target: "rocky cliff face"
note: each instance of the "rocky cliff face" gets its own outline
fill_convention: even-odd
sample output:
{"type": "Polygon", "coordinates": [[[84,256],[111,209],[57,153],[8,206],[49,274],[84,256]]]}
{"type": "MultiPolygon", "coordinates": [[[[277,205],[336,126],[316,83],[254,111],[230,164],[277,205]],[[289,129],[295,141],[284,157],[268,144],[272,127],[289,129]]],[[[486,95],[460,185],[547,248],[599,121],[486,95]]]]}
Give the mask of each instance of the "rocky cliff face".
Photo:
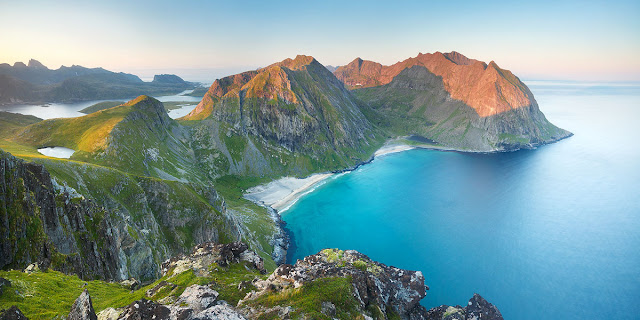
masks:
{"type": "Polygon", "coordinates": [[[133,277],[143,280],[154,280],[159,274],[160,262],[198,243],[214,240],[232,240],[239,236],[237,223],[227,215],[223,201],[213,189],[170,182],[156,179],[136,178],[108,168],[62,162],[52,161],[46,166],[67,179],[59,181],[53,179],[43,165],[23,162],[2,151],[0,159],[0,231],[4,240],[0,245],[0,268],[23,268],[34,261],[64,272],[75,273],[86,279],[110,279],[119,280],[133,277]]]}
{"type": "MultiPolygon", "coordinates": [[[[348,166],[367,159],[382,139],[362,113],[340,81],[311,56],[297,56],[255,71],[250,71],[218,80],[212,86],[199,105],[184,120],[209,120],[201,122],[201,133],[215,133],[211,136],[196,134],[196,149],[214,148],[227,157],[231,173],[246,175],[274,175],[286,170],[290,172],[312,172],[322,165],[326,169],[348,166]],[[242,162],[249,157],[252,161],[242,162]]],[[[209,152],[200,156],[214,156],[209,152]]]]}
{"type": "Polygon", "coordinates": [[[418,135],[434,141],[442,147],[468,151],[501,151],[531,148],[567,137],[572,134],[551,124],[542,113],[528,88],[509,71],[501,69],[493,62],[488,65],[476,60],[469,59],[455,52],[444,55],[439,53],[418,56],[387,67],[376,63],[357,60],[336,71],[337,76],[353,87],[362,88],[352,91],[360,100],[363,109],[372,111],[367,113],[371,121],[399,135],[418,135]],[[359,82],[364,77],[366,81],[359,82]]]}
{"type": "Polygon", "coordinates": [[[51,178],[47,170],[41,165],[26,163],[0,150],[0,217],[0,230],[3,240],[0,244],[0,268],[23,268],[30,263],[37,262],[43,267],[51,266],[59,270],[75,273],[86,278],[117,278],[119,260],[116,248],[116,236],[112,232],[113,226],[105,210],[91,201],[56,184],[51,178]]]}
{"type": "Polygon", "coordinates": [[[389,83],[402,71],[413,66],[423,66],[430,72],[442,78],[445,90],[449,93],[452,99],[460,100],[475,110],[480,117],[486,117],[519,108],[524,108],[535,104],[533,96],[527,87],[509,71],[499,68],[495,62],[486,63],[468,58],[458,52],[453,52],[444,54],[437,52],[433,54],[420,54],[416,57],[402,61],[390,66],[384,66],[378,63],[367,61],[357,58],[348,65],[338,68],[335,72],[336,76],[351,88],[363,88],[382,85],[389,83]]]}

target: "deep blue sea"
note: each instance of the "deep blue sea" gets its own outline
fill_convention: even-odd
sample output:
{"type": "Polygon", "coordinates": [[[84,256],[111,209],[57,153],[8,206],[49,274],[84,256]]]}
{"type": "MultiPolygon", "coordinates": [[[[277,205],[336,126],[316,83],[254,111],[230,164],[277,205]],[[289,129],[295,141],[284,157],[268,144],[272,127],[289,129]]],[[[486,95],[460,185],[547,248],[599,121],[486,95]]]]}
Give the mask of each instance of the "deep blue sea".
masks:
{"type": "Polygon", "coordinates": [[[353,172],[337,176],[304,197],[282,214],[294,241],[290,256],[293,261],[327,247],[358,250],[383,263],[423,272],[430,289],[422,303],[427,307],[459,304],[463,306],[476,291],[499,308],[506,319],[639,319],[637,307],[640,300],[640,86],[632,84],[616,84],[528,81],[529,86],[544,113],[551,122],[574,133],[573,137],[533,150],[493,154],[472,154],[423,150],[414,150],[383,156],[353,172]]]}

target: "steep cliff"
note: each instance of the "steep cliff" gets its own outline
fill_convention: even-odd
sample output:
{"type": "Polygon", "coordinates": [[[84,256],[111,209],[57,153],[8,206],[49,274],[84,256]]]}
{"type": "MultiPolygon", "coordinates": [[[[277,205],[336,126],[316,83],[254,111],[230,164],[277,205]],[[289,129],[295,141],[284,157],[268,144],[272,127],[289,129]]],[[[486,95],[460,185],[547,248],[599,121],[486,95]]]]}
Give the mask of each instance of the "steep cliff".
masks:
{"type": "Polygon", "coordinates": [[[244,175],[275,176],[285,173],[304,174],[318,170],[339,169],[366,160],[384,139],[367,120],[354,102],[351,93],[325,68],[311,56],[297,56],[255,71],[251,71],[217,80],[213,84],[201,102],[184,120],[205,120],[198,124],[191,124],[196,127],[195,146],[198,157],[212,157],[216,154],[223,155],[229,168],[228,173],[244,175]],[[206,151],[215,148],[217,153],[206,151]]]}
{"type": "Polygon", "coordinates": [[[76,273],[83,278],[113,279],[118,280],[134,277],[143,280],[154,280],[158,275],[161,261],[186,250],[195,244],[207,241],[228,241],[238,239],[240,226],[226,212],[224,202],[212,188],[157,179],[132,176],[113,169],[68,161],[40,159],[45,165],[24,162],[0,150],[0,176],[2,180],[0,196],[0,231],[4,240],[1,244],[0,268],[23,268],[34,262],[66,272],[76,273]],[[54,171],[57,178],[51,178],[50,171],[54,171]]]}
{"type": "Polygon", "coordinates": [[[461,100],[455,99],[447,89],[442,77],[430,72],[426,67],[417,65],[403,70],[388,84],[375,87],[354,90],[354,94],[361,100],[362,107],[373,122],[399,135],[419,135],[435,142],[438,146],[469,151],[502,151],[529,148],[559,140],[572,134],[551,124],[540,110],[530,91],[524,87],[526,94],[531,97],[531,104],[485,116],[481,116],[478,111],[461,100]]]}
{"type": "Polygon", "coordinates": [[[458,52],[444,53],[437,52],[433,54],[421,54],[390,66],[384,66],[378,63],[357,59],[335,71],[336,76],[354,91],[370,120],[397,134],[406,135],[418,135],[434,141],[443,147],[469,151],[500,151],[534,147],[570,136],[570,133],[551,124],[541,112],[530,90],[510,71],[502,69],[493,61],[488,64],[466,57],[458,52]]]}

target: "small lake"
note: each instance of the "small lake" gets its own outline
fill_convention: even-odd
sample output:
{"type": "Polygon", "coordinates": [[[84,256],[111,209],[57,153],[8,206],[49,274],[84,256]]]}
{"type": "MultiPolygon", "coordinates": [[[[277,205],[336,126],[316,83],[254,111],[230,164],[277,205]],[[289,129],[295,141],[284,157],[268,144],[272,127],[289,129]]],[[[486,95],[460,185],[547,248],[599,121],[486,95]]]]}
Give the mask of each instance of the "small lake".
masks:
{"type": "Polygon", "coordinates": [[[63,147],[47,147],[45,148],[41,148],[37,151],[44,155],[51,157],[60,158],[65,158],[67,159],[71,157],[75,151],[71,149],[63,147]]]}
{"type": "Polygon", "coordinates": [[[385,264],[423,272],[430,289],[422,304],[429,308],[443,304],[464,306],[475,291],[500,308],[505,319],[638,319],[638,313],[634,311],[640,297],[640,134],[640,85],[533,81],[527,83],[547,118],[553,123],[574,133],[573,137],[533,150],[492,154],[474,154],[425,150],[413,150],[383,156],[351,173],[335,176],[299,200],[281,215],[292,237],[292,245],[288,257],[291,262],[325,248],[356,249],[385,264]]]}
{"type": "MultiPolygon", "coordinates": [[[[21,104],[23,105],[14,105],[0,106],[0,111],[5,111],[9,112],[35,116],[43,119],[60,118],[69,118],[87,115],[78,111],[97,103],[108,101],[127,101],[136,97],[130,99],[97,100],[69,103],[51,103],[35,105],[21,104]]],[[[170,110],[174,112],[169,112],[169,116],[174,119],[181,117],[189,113],[201,99],[201,97],[194,97],[186,95],[194,91],[192,90],[187,90],[175,95],[161,96],[153,97],[162,102],[168,102],[172,101],[179,102],[187,102],[194,103],[194,105],[178,109],[170,110]]]]}

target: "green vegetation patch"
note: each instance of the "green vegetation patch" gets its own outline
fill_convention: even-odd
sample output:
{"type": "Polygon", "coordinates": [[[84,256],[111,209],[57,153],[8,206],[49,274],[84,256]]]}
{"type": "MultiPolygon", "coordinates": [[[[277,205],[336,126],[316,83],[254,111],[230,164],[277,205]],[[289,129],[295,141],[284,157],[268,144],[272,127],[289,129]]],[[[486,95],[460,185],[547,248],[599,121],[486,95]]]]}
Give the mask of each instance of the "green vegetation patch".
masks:
{"type": "MultiPolygon", "coordinates": [[[[314,280],[297,289],[287,289],[277,293],[272,293],[266,294],[248,303],[250,305],[256,306],[257,305],[269,308],[279,305],[290,305],[295,309],[292,313],[293,318],[304,315],[305,318],[312,319],[330,319],[332,318],[322,313],[322,302],[329,302],[336,306],[336,317],[339,319],[356,319],[361,316],[358,311],[359,303],[354,296],[351,277],[341,278],[335,277],[314,280]]],[[[265,314],[264,319],[278,319],[265,314]]]]}
{"type": "Polygon", "coordinates": [[[81,110],[79,112],[86,114],[90,114],[99,111],[115,107],[120,105],[124,103],[124,101],[103,101],[105,102],[100,102],[92,105],[81,110]]]}

